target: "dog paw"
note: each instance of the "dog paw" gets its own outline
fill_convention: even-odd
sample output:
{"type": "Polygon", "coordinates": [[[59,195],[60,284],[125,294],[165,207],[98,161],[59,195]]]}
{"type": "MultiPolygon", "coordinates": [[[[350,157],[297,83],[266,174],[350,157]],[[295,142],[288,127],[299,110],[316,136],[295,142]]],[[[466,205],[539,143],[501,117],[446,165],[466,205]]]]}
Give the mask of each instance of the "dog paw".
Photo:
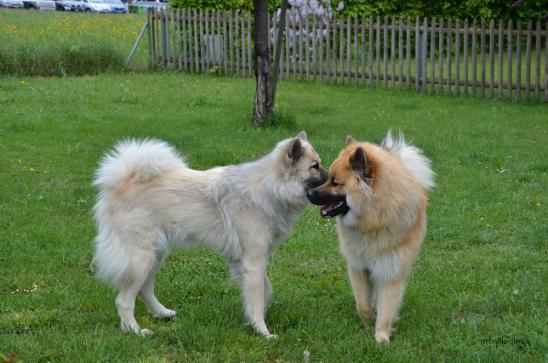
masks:
{"type": "Polygon", "coordinates": [[[373,324],[375,320],[375,315],[373,311],[369,310],[367,311],[359,311],[358,313],[365,327],[369,327],[374,325],[373,324]]]}
{"type": "Polygon", "coordinates": [[[129,327],[123,323],[121,323],[121,330],[124,332],[131,332],[139,336],[146,336],[153,335],[153,331],[152,331],[148,329],[143,329],[138,326],[129,327]]]}
{"type": "Polygon", "coordinates": [[[386,343],[390,342],[390,335],[388,332],[384,331],[377,331],[375,334],[375,339],[377,342],[378,343],[386,343]]]}
{"type": "Polygon", "coordinates": [[[153,331],[152,331],[148,329],[140,329],[138,333],[136,333],[140,336],[150,336],[154,334],[153,331]]]}
{"type": "Polygon", "coordinates": [[[267,340],[276,340],[278,339],[278,335],[272,334],[266,334],[268,335],[264,335],[267,340]]]}
{"type": "Polygon", "coordinates": [[[176,316],[176,311],[168,309],[166,309],[161,311],[153,313],[153,316],[157,318],[168,319],[172,318],[176,316]]]}

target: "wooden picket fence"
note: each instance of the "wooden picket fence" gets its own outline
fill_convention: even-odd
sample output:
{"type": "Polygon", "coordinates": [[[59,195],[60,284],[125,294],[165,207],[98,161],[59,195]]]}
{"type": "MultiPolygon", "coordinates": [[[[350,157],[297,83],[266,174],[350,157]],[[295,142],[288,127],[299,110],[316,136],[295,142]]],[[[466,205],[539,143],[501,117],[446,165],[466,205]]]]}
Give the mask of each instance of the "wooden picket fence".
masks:
{"type": "MultiPolygon", "coordinates": [[[[499,21],[484,21],[357,17],[335,18],[325,22],[315,17],[296,17],[289,14],[286,20],[285,36],[281,49],[280,79],[314,80],[386,88],[412,89],[420,93],[484,96],[494,98],[524,98],[548,101],[548,23],[530,21],[525,24],[499,21]]],[[[150,67],[178,68],[186,71],[247,76],[253,76],[253,45],[252,34],[253,18],[249,13],[194,9],[172,9],[167,11],[152,11],[147,12],[150,67]]],[[[275,52],[274,47],[278,24],[274,15],[270,21],[271,37],[271,55],[275,52]]]]}

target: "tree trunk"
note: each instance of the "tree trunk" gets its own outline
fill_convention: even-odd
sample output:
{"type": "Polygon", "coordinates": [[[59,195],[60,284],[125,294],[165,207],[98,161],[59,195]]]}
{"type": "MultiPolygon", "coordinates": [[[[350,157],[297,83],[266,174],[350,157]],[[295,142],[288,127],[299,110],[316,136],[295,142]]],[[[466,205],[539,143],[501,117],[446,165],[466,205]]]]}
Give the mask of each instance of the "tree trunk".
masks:
{"type": "Polygon", "coordinates": [[[268,6],[266,0],[253,0],[254,10],[254,67],[256,82],[256,92],[254,105],[253,122],[256,125],[260,125],[272,115],[274,107],[273,91],[275,86],[274,85],[269,51],[268,26],[268,6]]]}

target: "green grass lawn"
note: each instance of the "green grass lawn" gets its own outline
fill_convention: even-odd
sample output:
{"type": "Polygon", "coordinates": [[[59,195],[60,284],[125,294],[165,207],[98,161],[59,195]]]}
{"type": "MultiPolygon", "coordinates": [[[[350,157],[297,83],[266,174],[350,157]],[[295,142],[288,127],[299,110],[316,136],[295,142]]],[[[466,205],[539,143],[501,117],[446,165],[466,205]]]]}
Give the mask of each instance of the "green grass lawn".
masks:
{"type": "Polygon", "coordinates": [[[292,129],[252,128],[249,123],[254,89],[254,80],[168,73],[149,75],[107,75],[72,78],[0,78],[0,351],[26,362],[135,361],[154,362],[197,361],[301,361],[305,350],[310,352],[310,361],[337,362],[370,361],[509,361],[542,362],[548,358],[547,315],[547,231],[548,107],[544,104],[416,95],[400,92],[282,81],[278,95],[278,108],[296,119],[297,126],[292,129]],[[389,346],[376,344],[371,330],[365,330],[355,311],[344,262],[338,252],[334,220],[320,219],[317,207],[310,207],[295,227],[294,234],[273,255],[269,269],[275,295],[266,323],[280,339],[268,342],[243,323],[239,290],[228,278],[227,268],[219,256],[204,249],[174,252],[167,260],[157,279],[157,294],[167,307],[177,310],[177,319],[168,322],[152,319],[140,301],[135,314],[142,327],[154,330],[156,335],[144,338],[120,332],[114,304],[115,292],[96,280],[90,266],[95,229],[90,213],[96,192],[90,185],[98,159],[120,139],[131,137],[156,137],[172,142],[194,168],[200,169],[251,160],[269,151],[277,141],[304,129],[328,166],[343,146],[347,133],[361,140],[379,141],[388,128],[399,128],[432,159],[438,185],[430,195],[428,236],[409,282],[394,340],[389,346]]]}
{"type": "MultiPolygon", "coordinates": [[[[0,75],[12,74],[27,75],[68,75],[94,74],[107,71],[120,72],[127,70],[125,62],[145,21],[145,16],[141,14],[96,14],[65,12],[34,12],[23,9],[0,9],[0,75]]],[[[147,68],[147,45],[146,38],[140,44],[129,68],[139,72],[147,68]]]]}

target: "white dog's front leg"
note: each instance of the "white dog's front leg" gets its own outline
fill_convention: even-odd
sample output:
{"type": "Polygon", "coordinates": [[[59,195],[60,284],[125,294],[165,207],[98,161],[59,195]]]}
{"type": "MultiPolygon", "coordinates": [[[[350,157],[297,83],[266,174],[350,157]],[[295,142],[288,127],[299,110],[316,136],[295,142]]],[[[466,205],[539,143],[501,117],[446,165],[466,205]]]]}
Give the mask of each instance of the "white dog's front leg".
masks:
{"type": "Polygon", "coordinates": [[[266,259],[257,257],[246,260],[245,258],[243,262],[242,285],[242,291],[244,302],[245,315],[250,323],[256,331],[264,336],[268,339],[274,339],[278,337],[270,333],[265,322],[265,290],[266,268],[266,259]]]}

